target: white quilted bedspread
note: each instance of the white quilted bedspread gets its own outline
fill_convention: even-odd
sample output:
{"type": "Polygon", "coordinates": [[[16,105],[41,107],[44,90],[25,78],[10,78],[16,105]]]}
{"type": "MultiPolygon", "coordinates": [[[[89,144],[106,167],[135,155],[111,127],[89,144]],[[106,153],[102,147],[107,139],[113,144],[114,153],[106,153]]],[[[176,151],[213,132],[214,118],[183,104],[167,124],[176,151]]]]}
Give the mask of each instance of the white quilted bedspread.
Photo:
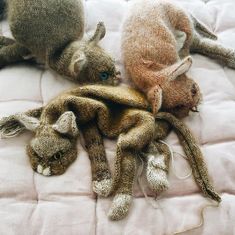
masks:
{"type": "MultiPolygon", "coordinates": [[[[29,133],[25,133],[15,138],[6,140],[0,140],[0,234],[5,235],[73,235],[82,234],[117,235],[121,234],[152,235],[174,234],[174,232],[197,226],[200,222],[200,212],[203,206],[210,202],[202,196],[192,177],[185,180],[179,180],[170,168],[170,188],[158,202],[161,208],[155,209],[146,201],[140,189],[135,185],[135,197],[128,217],[118,222],[110,222],[106,215],[111,204],[112,198],[97,198],[91,189],[91,176],[89,160],[87,155],[78,142],[79,155],[76,161],[67,171],[64,175],[56,177],[45,177],[33,172],[30,166],[25,150],[26,145],[33,136],[29,133]]],[[[202,90],[204,99],[200,107],[200,113],[192,115],[184,120],[194,133],[202,148],[212,181],[222,197],[222,202],[218,208],[207,208],[204,212],[204,223],[202,227],[184,234],[223,235],[230,235],[235,234],[235,71],[222,66],[212,60],[200,55],[193,55],[193,65],[189,73],[199,84],[202,90]]],[[[74,85],[49,70],[43,70],[24,64],[5,68],[0,71],[0,117],[41,106],[61,91],[74,85]]],[[[107,34],[101,45],[116,58],[117,65],[123,70],[120,52],[120,34],[122,21],[128,6],[129,2],[122,0],[89,0],[85,2],[87,19],[86,30],[88,34],[92,33],[98,21],[103,20],[107,28],[107,34]]],[[[195,16],[199,19],[218,35],[220,43],[235,48],[235,0],[229,0],[176,0],[182,5],[191,10],[195,16]]],[[[188,173],[189,169],[187,162],[181,158],[176,158],[175,162],[177,174],[183,175],[188,173]]],[[[108,157],[112,164],[115,153],[115,142],[106,140],[105,144],[108,157]]],[[[166,141],[172,146],[175,151],[181,151],[177,137],[172,133],[166,141]]],[[[10,33],[6,22],[1,23],[3,34],[9,37],[10,33]]]]}

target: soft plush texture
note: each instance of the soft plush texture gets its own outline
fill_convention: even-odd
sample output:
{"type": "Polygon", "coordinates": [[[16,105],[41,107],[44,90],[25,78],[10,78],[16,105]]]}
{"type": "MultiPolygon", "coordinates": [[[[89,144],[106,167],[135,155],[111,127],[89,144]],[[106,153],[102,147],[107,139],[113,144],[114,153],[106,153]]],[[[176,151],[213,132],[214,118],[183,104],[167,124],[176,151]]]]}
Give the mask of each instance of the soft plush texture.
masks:
{"type": "Polygon", "coordinates": [[[172,127],[177,134],[191,167],[194,178],[204,195],[220,203],[221,198],[211,184],[203,155],[196,141],[191,132],[185,124],[170,113],[158,112],[155,120],[151,112],[146,111],[151,107],[142,93],[131,87],[123,86],[89,85],[67,90],[54,98],[45,106],[6,117],[0,118],[0,137],[5,138],[15,137],[27,130],[36,134],[26,147],[32,169],[36,172],[45,176],[52,176],[64,174],[69,166],[75,161],[78,155],[76,145],[80,130],[84,142],[83,146],[89,155],[91,166],[93,190],[97,195],[106,197],[111,195],[115,195],[111,208],[108,213],[109,218],[113,220],[123,219],[127,214],[132,201],[134,180],[137,175],[137,160],[145,161],[146,177],[150,187],[157,195],[167,190],[169,186],[168,179],[170,157],[174,158],[171,148],[163,141],[168,135],[172,127]],[[110,171],[101,134],[105,137],[117,140],[116,155],[114,165],[114,170],[112,178],[110,171]]]}
{"type": "Polygon", "coordinates": [[[186,75],[192,64],[192,59],[189,52],[196,52],[207,56],[213,58],[231,68],[235,69],[235,50],[226,47],[218,42],[215,34],[211,31],[191,14],[176,4],[166,0],[133,0],[133,6],[131,6],[123,25],[122,38],[122,52],[124,65],[127,73],[137,88],[144,92],[152,106],[152,111],[154,115],[161,109],[174,114],[178,117],[185,118],[191,110],[197,112],[197,106],[200,104],[201,98],[200,90],[196,82],[186,75]]]}
{"type": "MultiPolygon", "coordinates": [[[[171,234],[200,224],[200,210],[208,201],[201,194],[192,177],[184,181],[180,180],[170,171],[170,188],[158,202],[160,209],[155,209],[147,203],[137,185],[135,187],[135,197],[131,211],[127,218],[119,222],[108,221],[107,214],[112,199],[98,198],[92,193],[90,165],[88,157],[82,147],[78,145],[80,154],[75,162],[64,175],[49,178],[33,173],[28,161],[25,151],[25,146],[31,137],[28,132],[18,137],[8,140],[0,140],[0,219],[0,232],[7,235],[18,234],[103,234],[137,234],[171,234]]],[[[221,193],[222,201],[219,208],[207,208],[204,213],[205,221],[202,227],[186,234],[213,234],[217,235],[224,234],[229,235],[234,233],[235,209],[235,117],[235,72],[203,56],[193,54],[193,64],[189,73],[201,87],[203,98],[199,114],[194,114],[185,119],[200,144],[206,160],[212,180],[217,190],[221,193]]],[[[61,91],[74,85],[50,71],[46,71],[25,65],[19,65],[6,68],[0,71],[0,117],[38,107],[45,103],[61,91]]],[[[128,2],[121,0],[88,0],[85,5],[87,18],[86,31],[91,35],[94,31],[98,21],[103,20],[107,27],[107,35],[100,44],[116,58],[118,67],[123,71],[122,62],[120,56],[120,39],[121,23],[127,9],[128,2]]],[[[195,0],[178,0],[178,2],[192,11],[196,17],[218,35],[219,41],[228,46],[235,48],[235,21],[234,10],[235,4],[233,0],[220,1],[216,0],[207,1],[195,0]]],[[[180,158],[175,157],[175,162],[177,174],[184,175],[189,171],[187,163],[180,158]]],[[[115,143],[107,139],[105,143],[109,160],[113,163],[115,152],[115,143]]],[[[172,133],[166,140],[177,152],[181,151],[178,140],[172,133]]],[[[2,23],[2,31],[5,36],[9,36],[9,31],[6,23],[2,23]]]]}
{"type": "MultiPolygon", "coordinates": [[[[6,8],[4,12],[0,6],[0,18],[2,13],[6,12],[10,30],[15,40],[2,36],[0,38],[0,68],[16,63],[23,62],[27,60],[34,60],[39,61],[59,74],[75,82],[82,83],[96,83],[115,84],[119,83],[120,77],[120,72],[116,70],[113,59],[100,47],[96,44],[105,36],[106,30],[103,22],[99,22],[93,36],[84,41],[84,7],[83,0],[35,0],[26,0],[22,1],[14,0],[8,0],[6,8]]],[[[1,0],[1,5],[5,1],[1,0]]]]}

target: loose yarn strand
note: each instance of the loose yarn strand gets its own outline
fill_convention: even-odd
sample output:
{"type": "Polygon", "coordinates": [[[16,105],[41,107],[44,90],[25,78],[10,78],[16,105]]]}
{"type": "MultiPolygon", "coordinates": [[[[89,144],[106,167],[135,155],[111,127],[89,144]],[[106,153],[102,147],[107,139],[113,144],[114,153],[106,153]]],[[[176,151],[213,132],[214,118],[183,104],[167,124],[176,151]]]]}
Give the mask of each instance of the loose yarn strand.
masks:
{"type": "Polygon", "coordinates": [[[200,211],[200,220],[199,224],[194,227],[186,229],[182,231],[176,232],[173,233],[173,235],[181,234],[187,232],[197,229],[203,226],[205,221],[204,214],[204,210],[205,212],[206,208],[215,207],[219,207],[219,203],[215,204],[208,204],[202,207],[200,211]]]}
{"type": "Polygon", "coordinates": [[[172,159],[171,163],[174,174],[178,179],[183,180],[187,179],[188,178],[192,175],[192,168],[190,171],[187,175],[183,176],[181,176],[177,175],[175,167],[175,161],[174,154],[177,154],[186,160],[187,160],[187,157],[184,155],[180,153],[173,151],[172,147],[168,144],[165,142],[161,140],[158,142],[160,142],[166,145],[168,148],[170,152],[171,159],[172,159]]]}

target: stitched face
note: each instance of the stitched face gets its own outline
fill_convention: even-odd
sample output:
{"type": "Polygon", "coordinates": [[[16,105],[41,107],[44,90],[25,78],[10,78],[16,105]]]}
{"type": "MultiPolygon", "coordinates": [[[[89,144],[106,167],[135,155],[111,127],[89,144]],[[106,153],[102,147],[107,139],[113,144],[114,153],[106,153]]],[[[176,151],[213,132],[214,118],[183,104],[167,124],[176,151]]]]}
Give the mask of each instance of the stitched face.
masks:
{"type": "Polygon", "coordinates": [[[81,48],[78,46],[74,53],[72,57],[71,62],[69,69],[72,77],[76,80],[83,84],[92,84],[96,83],[110,85],[117,85],[121,82],[120,73],[116,69],[114,60],[100,47],[98,45],[89,42],[81,48]]]}
{"type": "Polygon", "coordinates": [[[82,77],[84,77],[88,82],[93,83],[98,83],[110,85],[118,85],[120,82],[120,73],[116,71],[115,64],[114,60],[101,48],[98,46],[88,45],[85,50],[85,54],[87,59],[87,63],[83,71],[82,72],[82,77]]]}
{"type": "Polygon", "coordinates": [[[111,85],[118,85],[120,82],[120,72],[116,70],[114,61],[102,48],[98,46],[98,42],[105,36],[105,26],[101,21],[97,26],[97,28],[92,38],[87,41],[82,43],[76,42],[72,44],[73,49],[73,53],[69,67],[70,73],[74,79],[79,81],[84,84],[89,83],[89,84],[93,83],[97,83],[111,85]]]}
{"type": "Polygon", "coordinates": [[[77,155],[76,144],[76,140],[79,133],[76,122],[76,118],[73,112],[68,111],[61,114],[58,118],[57,116],[53,117],[53,120],[50,120],[51,124],[48,124],[49,120],[42,118],[41,122],[36,118],[22,114],[18,115],[15,117],[19,122],[15,123],[12,121],[14,129],[17,123],[18,127],[25,128],[34,132],[35,132],[35,136],[27,147],[27,152],[33,169],[39,173],[46,176],[63,174],[72,162],[76,159],[77,155]]]}
{"type": "Polygon", "coordinates": [[[69,166],[77,157],[77,153],[75,141],[72,139],[62,135],[62,134],[58,133],[50,127],[47,127],[37,132],[36,136],[30,143],[27,147],[27,152],[33,169],[40,174],[43,174],[44,176],[59,175],[64,173],[69,166]]]}
{"type": "Polygon", "coordinates": [[[163,95],[162,110],[165,111],[169,112],[175,115],[176,117],[181,118],[186,117],[189,113],[190,111],[197,112],[197,107],[199,104],[201,99],[201,95],[199,87],[192,79],[186,77],[186,75],[181,75],[181,76],[174,80],[167,83],[162,87],[163,91],[163,95]]]}

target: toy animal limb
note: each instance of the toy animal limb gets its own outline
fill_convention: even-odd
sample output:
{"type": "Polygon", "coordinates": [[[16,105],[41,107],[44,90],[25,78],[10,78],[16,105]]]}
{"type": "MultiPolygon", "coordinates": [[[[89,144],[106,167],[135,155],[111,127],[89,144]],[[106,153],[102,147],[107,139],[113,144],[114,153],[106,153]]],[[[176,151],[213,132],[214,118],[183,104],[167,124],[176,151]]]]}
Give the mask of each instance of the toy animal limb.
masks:
{"type": "Polygon", "coordinates": [[[175,29],[184,33],[185,35],[185,39],[184,43],[182,47],[179,51],[179,54],[180,58],[185,58],[183,57],[189,56],[189,49],[192,42],[193,36],[192,27],[191,23],[188,19],[188,15],[186,15],[184,11],[180,9],[178,9],[177,16],[178,16],[180,20],[178,20],[175,26],[175,29]]]}
{"type": "Polygon", "coordinates": [[[154,131],[151,126],[154,125],[154,120],[151,114],[148,112],[140,110],[133,110],[129,109],[122,113],[122,117],[118,120],[119,124],[123,125],[124,123],[129,127],[124,133],[120,134],[117,143],[117,147],[115,163],[114,179],[113,180],[114,184],[113,185],[113,190],[116,190],[118,186],[121,175],[121,164],[122,160],[130,151],[134,151],[134,152],[142,150],[151,140],[153,137],[154,131]]]}
{"type": "Polygon", "coordinates": [[[154,120],[151,114],[147,112],[139,110],[129,110],[123,113],[122,119],[119,119],[120,123],[125,123],[132,122],[131,128],[127,130],[125,134],[124,133],[119,136],[117,144],[117,151],[115,163],[115,168],[113,180],[113,190],[117,189],[116,190],[112,205],[108,214],[109,218],[113,220],[117,220],[121,219],[125,217],[129,211],[132,199],[132,189],[133,185],[134,177],[136,173],[136,152],[140,151],[143,147],[147,145],[153,136],[153,131],[151,127],[154,121],[154,120]]]}
{"type": "MultiPolygon", "coordinates": [[[[108,217],[113,220],[119,220],[125,217],[127,214],[131,205],[132,199],[132,189],[136,172],[136,163],[137,157],[135,153],[128,151],[122,154],[122,160],[118,161],[120,165],[120,179],[118,183],[118,187],[113,200],[112,205],[108,213],[108,217]]],[[[170,153],[168,148],[163,144],[159,142],[151,142],[144,153],[144,157],[147,159],[147,176],[148,182],[150,186],[154,191],[159,193],[167,189],[169,185],[167,177],[169,167],[170,153]]],[[[161,120],[157,120],[158,125],[156,125],[155,138],[164,139],[168,134],[170,130],[169,125],[165,122],[161,120]]],[[[117,151],[117,157],[123,152],[119,146],[121,142],[120,138],[117,151]]],[[[126,141],[124,138],[122,141],[126,141]]],[[[116,166],[118,165],[116,161],[116,166]]]]}
{"type": "Polygon", "coordinates": [[[170,152],[166,145],[159,142],[152,142],[149,146],[147,152],[145,154],[147,158],[147,162],[146,177],[149,185],[152,190],[158,194],[162,193],[162,192],[167,190],[169,188],[168,175],[169,170],[170,152]]]}
{"type": "Polygon", "coordinates": [[[147,160],[146,177],[149,185],[152,190],[158,194],[159,194],[168,189],[169,185],[168,178],[169,165],[170,157],[170,152],[166,145],[159,141],[165,139],[171,130],[172,128],[169,124],[169,123],[164,120],[160,120],[156,119],[155,122],[155,135],[154,137],[155,141],[151,142],[144,153],[145,156],[147,160]]]}
{"type": "Polygon", "coordinates": [[[217,36],[212,32],[202,23],[191,14],[192,15],[190,15],[193,22],[194,28],[196,31],[204,37],[209,38],[213,40],[217,40],[217,36]]]}
{"type": "Polygon", "coordinates": [[[111,220],[119,220],[125,217],[129,211],[132,201],[132,189],[136,172],[136,155],[130,152],[126,152],[121,162],[121,170],[122,174],[120,177],[119,185],[114,197],[111,208],[109,209],[108,216],[111,220]]]}
{"type": "Polygon", "coordinates": [[[93,187],[93,191],[97,193],[99,195],[104,197],[108,196],[112,188],[112,180],[111,175],[108,164],[101,134],[100,133],[95,122],[91,120],[91,122],[81,126],[81,129],[85,143],[86,150],[88,153],[91,163],[92,177],[93,187]]]}
{"type": "Polygon", "coordinates": [[[18,135],[23,131],[26,129],[28,129],[33,130],[38,124],[38,119],[40,118],[43,108],[44,107],[40,107],[40,108],[35,109],[27,111],[28,112],[12,115],[8,116],[10,117],[5,117],[0,119],[0,137],[3,138],[10,138],[18,135]]]}
{"type": "Polygon", "coordinates": [[[13,63],[25,61],[30,54],[30,51],[24,47],[17,43],[12,39],[4,37],[5,36],[0,36],[0,68],[13,63]]]}
{"type": "MultiPolygon", "coordinates": [[[[176,46],[177,52],[180,52],[181,50],[184,46],[185,40],[186,42],[186,37],[187,37],[186,33],[178,30],[175,31],[176,46]]],[[[180,58],[185,57],[184,55],[180,58]]]]}
{"type": "Polygon", "coordinates": [[[231,68],[235,69],[235,50],[230,48],[227,48],[223,46],[217,42],[213,40],[201,37],[198,33],[195,33],[194,36],[193,42],[191,46],[190,51],[194,53],[199,53],[207,56],[214,59],[217,59],[220,63],[225,65],[231,68]]]}
{"type": "Polygon", "coordinates": [[[177,134],[180,141],[182,145],[187,157],[192,168],[193,174],[196,182],[201,189],[205,196],[206,196],[218,202],[222,201],[221,200],[220,196],[215,191],[209,179],[206,163],[204,161],[202,153],[199,147],[196,143],[196,141],[190,131],[184,123],[179,120],[172,115],[171,114],[162,112],[163,113],[158,113],[157,117],[155,118],[158,120],[164,120],[171,124],[172,125],[177,134]]]}

